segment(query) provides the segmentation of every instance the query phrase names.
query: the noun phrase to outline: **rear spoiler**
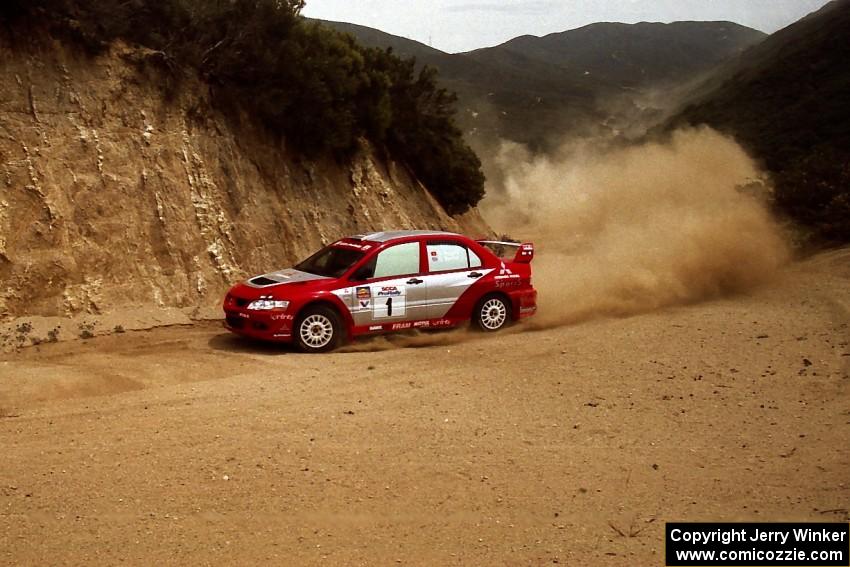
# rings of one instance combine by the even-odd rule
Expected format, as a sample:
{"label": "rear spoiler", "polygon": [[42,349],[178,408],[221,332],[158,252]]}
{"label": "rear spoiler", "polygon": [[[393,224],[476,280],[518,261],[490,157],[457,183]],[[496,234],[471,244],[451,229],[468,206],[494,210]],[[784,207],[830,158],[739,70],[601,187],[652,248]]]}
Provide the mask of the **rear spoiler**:
{"label": "rear spoiler", "polygon": [[531,263],[534,257],[534,247],[533,243],[525,243],[509,242],[482,240],[477,240],[476,242],[482,245],[495,248],[504,247],[510,249],[516,249],[516,251],[512,261],[516,263]]}

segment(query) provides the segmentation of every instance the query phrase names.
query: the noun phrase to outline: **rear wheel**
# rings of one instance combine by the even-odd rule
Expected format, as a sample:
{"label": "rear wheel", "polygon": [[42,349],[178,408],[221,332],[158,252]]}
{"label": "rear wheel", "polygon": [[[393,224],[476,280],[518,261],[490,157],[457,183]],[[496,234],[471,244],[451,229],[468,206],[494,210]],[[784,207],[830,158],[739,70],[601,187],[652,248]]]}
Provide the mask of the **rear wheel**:
{"label": "rear wheel", "polygon": [[510,309],[508,303],[502,296],[495,295],[491,295],[483,298],[479,303],[474,314],[474,323],[477,328],[485,332],[494,332],[502,329],[510,322]]}
{"label": "rear wheel", "polygon": [[309,353],[329,352],[340,344],[343,333],[343,328],[341,320],[337,312],[332,308],[323,306],[307,307],[298,317],[294,329],[294,335],[296,344],[301,351]]}

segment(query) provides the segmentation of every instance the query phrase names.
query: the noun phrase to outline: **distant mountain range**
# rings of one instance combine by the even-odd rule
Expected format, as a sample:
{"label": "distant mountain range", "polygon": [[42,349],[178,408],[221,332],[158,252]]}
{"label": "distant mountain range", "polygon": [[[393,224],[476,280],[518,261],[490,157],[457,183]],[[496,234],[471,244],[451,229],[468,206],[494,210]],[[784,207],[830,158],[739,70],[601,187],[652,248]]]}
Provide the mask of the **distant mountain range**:
{"label": "distant mountain range", "polygon": [[[498,46],[450,55],[422,44],[357,25],[324,22],[374,47],[391,48],[398,54],[438,68],[444,85],[460,94],[459,121],[469,140],[480,149],[487,149],[487,141],[505,138],[528,144],[533,150],[550,149],[565,133],[580,134],[586,128],[619,132],[623,124],[655,121],[657,134],[685,125],[706,124],[735,136],[773,174],[778,208],[819,236],[830,241],[850,241],[850,37],[850,0],[834,0],[819,11],[770,36],[730,22],[696,22],[623,24],[601,23],[543,37],[521,36]],[[658,93],[669,100],[664,112],[647,102]]]}
{"label": "distant mountain range", "polygon": [[418,63],[437,67],[444,86],[458,93],[460,100],[459,122],[472,142],[506,138],[540,148],[556,142],[564,131],[574,131],[588,125],[596,126],[611,120],[609,100],[617,97],[618,105],[627,107],[645,90],[691,80],[728,58],[761,41],[766,36],[761,32],[730,22],[680,22],[669,24],[646,23],[634,24],[601,23],[543,37],[521,36],[498,46],[459,54],[448,54],[418,42],[354,24],[324,21],[324,25],[352,35],[365,45],[392,50],[403,58],[415,57]]}
{"label": "distant mountain range", "polygon": [[729,22],[677,22],[669,24],[643,22],[637,24],[597,23],[573,30],[540,37],[526,35],[511,40],[499,46],[474,51],[468,54],[478,60],[502,61],[511,54],[541,62],[582,75],[588,74],[611,85],[627,88],[634,88],[690,78],[741,52],[745,48],[761,41],[766,36],[762,32]]}
{"label": "distant mountain range", "polygon": [[820,235],[836,240],[850,241],[850,97],[850,0],[837,0],[828,4],[819,11],[776,33],[718,69],[692,92],[683,109],[666,123],[666,128],[671,129],[684,124],[707,124],[733,135],[764,163],[775,179],[778,205],[791,216],[816,230]]}

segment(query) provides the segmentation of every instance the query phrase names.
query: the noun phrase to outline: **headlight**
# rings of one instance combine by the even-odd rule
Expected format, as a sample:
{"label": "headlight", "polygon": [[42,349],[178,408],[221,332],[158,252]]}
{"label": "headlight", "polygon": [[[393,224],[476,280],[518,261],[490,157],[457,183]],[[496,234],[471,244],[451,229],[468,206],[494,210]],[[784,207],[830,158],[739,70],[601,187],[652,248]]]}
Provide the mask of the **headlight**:
{"label": "headlight", "polygon": [[250,303],[247,308],[249,310],[286,310],[291,302],[287,301],[268,299],[259,299],[261,300],[256,300]]}

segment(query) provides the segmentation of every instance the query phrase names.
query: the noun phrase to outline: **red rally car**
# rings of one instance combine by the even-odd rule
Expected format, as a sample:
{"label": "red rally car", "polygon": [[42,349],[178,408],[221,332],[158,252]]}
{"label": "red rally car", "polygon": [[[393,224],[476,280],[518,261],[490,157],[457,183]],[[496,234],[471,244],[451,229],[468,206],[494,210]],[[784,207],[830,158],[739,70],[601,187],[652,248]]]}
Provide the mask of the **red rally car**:
{"label": "red rally car", "polygon": [[254,277],[231,288],[224,301],[225,326],[234,333],[261,340],[293,342],[304,352],[322,352],[331,350],[346,340],[358,336],[412,329],[427,329],[455,327],[469,321],[483,331],[497,331],[512,321],[535,315],[537,291],[531,285],[531,264],[534,254],[534,245],[474,240],[454,233],[425,231],[393,231],[348,237],[333,243],[292,268]]}

